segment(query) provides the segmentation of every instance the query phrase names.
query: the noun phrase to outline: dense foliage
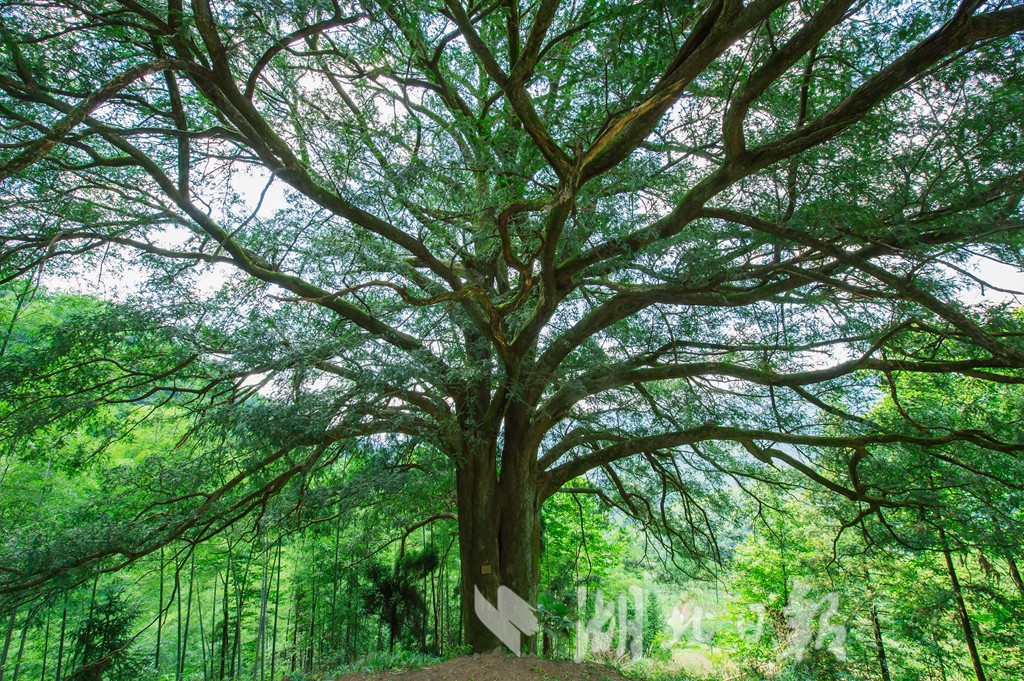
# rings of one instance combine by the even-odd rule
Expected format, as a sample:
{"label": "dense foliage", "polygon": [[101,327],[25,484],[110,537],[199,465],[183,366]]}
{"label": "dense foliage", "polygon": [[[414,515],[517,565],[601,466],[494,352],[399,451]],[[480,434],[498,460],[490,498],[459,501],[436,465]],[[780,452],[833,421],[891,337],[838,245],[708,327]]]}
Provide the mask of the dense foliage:
{"label": "dense foliage", "polygon": [[[286,667],[310,672],[376,648],[450,651],[463,640],[476,652],[497,644],[470,607],[476,589],[494,603],[500,585],[538,605],[549,630],[529,646],[563,655],[571,641],[572,606],[582,562],[627,590],[642,564],[663,572],[660,581],[734,579],[730,570],[765,569],[760,587],[780,642],[789,620],[770,595],[796,593],[785,541],[778,566],[749,563],[756,543],[781,537],[797,541],[806,578],[854,564],[842,585],[891,569],[937,585],[918,619],[893,618],[882,594],[868,608],[875,645],[851,636],[851,650],[884,669],[884,637],[899,636],[915,665],[939,661],[942,675],[960,674],[950,641],[963,640],[971,673],[982,681],[985,641],[1006,636],[1020,607],[1009,587],[958,574],[979,550],[988,576],[1003,571],[1019,585],[1024,322],[996,273],[1024,270],[1024,6],[1003,0],[0,0],[0,613],[9,614],[3,661],[50,642],[50,625],[60,619],[61,675],[125,675],[144,669],[128,652],[153,632],[154,667],[166,671],[163,641],[174,639],[175,675],[196,668],[188,650],[193,605],[203,676],[276,675]],[[862,674],[823,652],[755,673]],[[40,294],[40,281],[68,290],[99,281],[105,299]],[[821,537],[797,538],[789,527],[820,517]]]}

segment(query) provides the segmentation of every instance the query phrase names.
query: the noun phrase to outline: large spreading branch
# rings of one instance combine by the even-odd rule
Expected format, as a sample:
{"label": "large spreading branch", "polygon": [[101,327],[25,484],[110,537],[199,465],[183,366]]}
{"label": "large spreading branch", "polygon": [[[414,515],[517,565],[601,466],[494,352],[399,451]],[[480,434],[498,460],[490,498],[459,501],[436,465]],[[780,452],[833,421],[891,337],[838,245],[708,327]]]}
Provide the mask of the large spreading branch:
{"label": "large spreading branch", "polygon": [[765,442],[785,445],[821,448],[856,449],[865,450],[871,446],[900,444],[931,448],[962,442],[999,452],[1018,454],[1024,452],[1024,445],[1001,442],[981,435],[976,431],[953,431],[934,436],[887,433],[844,436],[828,435],[808,435],[767,430],[726,427],[705,424],[684,430],[631,438],[575,456],[568,456],[566,461],[548,470],[543,477],[543,488],[546,494],[552,494],[569,481],[593,469],[646,452],[671,449],[711,441],[737,443],[765,462],[777,460],[796,470],[823,487],[852,501],[861,501],[877,506],[900,506],[904,503],[864,494],[863,489],[848,488],[818,472],[812,464],[797,456],[774,447],[758,444]]}
{"label": "large spreading branch", "polygon": [[[614,241],[607,241],[567,260],[560,266],[559,277],[565,286],[578,273],[594,265],[624,254],[638,251],[677,234],[699,215],[701,208],[711,199],[742,179],[809,149],[829,142],[854,125],[882,101],[955,53],[966,53],[991,40],[1005,37],[1024,30],[1024,7],[1015,7],[974,16],[967,12],[958,12],[953,19],[877,73],[871,76],[833,109],[782,137],[735,155],[693,187],[669,214],[646,227]],[[735,151],[744,145],[734,138],[730,146]],[[762,90],[766,85],[757,85],[756,90]]]}

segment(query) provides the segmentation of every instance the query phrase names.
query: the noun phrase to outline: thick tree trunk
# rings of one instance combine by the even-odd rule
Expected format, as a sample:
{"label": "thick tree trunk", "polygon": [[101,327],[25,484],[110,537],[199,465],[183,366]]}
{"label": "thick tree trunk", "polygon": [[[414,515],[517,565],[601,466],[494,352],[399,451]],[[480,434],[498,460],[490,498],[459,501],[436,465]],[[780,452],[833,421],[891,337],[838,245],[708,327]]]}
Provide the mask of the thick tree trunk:
{"label": "thick tree trunk", "polygon": [[[474,609],[476,589],[493,606],[497,605],[498,586],[505,586],[531,605],[536,606],[539,575],[540,528],[539,503],[535,456],[525,454],[508,434],[517,431],[507,428],[501,475],[499,480],[495,458],[490,452],[476,452],[466,456],[457,470],[457,483],[461,572],[462,616],[466,642],[474,652],[487,652],[499,646],[499,639],[479,619]],[[529,650],[536,650],[536,636],[522,641]]]}
{"label": "thick tree trunk", "polygon": [[496,604],[498,581],[498,529],[499,521],[496,496],[496,467],[491,456],[468,456],[457,468],[456,477],[461,573],[462,616],[465,642],[475,652],[483,652],[499,646],[498,638],[485,627],[473,611],[474,589],[478,589],[490,603]]}

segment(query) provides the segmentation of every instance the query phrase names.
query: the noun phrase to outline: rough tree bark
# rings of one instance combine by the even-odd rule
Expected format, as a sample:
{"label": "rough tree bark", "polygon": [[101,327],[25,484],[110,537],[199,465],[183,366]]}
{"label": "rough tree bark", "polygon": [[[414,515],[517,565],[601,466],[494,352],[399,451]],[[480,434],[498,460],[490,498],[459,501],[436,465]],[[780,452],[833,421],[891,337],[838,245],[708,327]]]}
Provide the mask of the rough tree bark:
{"label": "rough tree bark", "polygon": [[[515,429],[506,429],[500,473],[492,450],[467,452],[456,473],[459,514],[459,537],[462,582],[463,624],[466,642],[476,653],[491,650],[499,645],[498,639],[478,618],[474,609],[476,588],[491,605],[496,605],[498,586],[505,586],[532,605],[536,603],[540,561],[540,491],[535,453],[523,447]],[[531,637],[523,643],[529,650],[536,650],[536,637]]]}

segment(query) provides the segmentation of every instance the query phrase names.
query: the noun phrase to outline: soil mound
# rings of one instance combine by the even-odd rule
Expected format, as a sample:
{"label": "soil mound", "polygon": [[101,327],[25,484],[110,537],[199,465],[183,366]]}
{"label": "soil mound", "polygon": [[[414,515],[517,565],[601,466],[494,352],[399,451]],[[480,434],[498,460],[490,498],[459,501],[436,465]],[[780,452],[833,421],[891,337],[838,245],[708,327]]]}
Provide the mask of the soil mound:
{"label": "soil mound", "polygon": [[394,670],[360,674],[348,674],[338,677],[338,681],[635,681],[621,675],[614,668],[590,662],[576,663],[571,661],[547,660],[534,657],[519,657],[509,654],[487,654],[458,657],[432,666],[416,669]]}

